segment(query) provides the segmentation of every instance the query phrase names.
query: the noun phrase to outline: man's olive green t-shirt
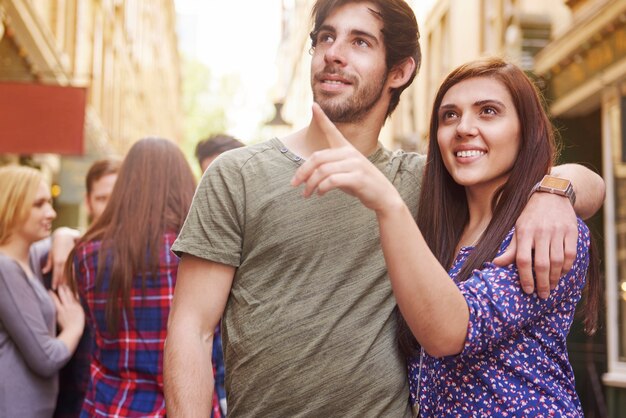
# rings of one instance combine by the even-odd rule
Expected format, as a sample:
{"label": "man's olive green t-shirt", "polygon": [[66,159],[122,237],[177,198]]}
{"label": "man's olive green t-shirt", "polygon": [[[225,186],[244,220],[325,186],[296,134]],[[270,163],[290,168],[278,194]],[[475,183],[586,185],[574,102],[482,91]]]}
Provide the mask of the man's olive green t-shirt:
{"label": "man's olive green t-shirt", "polygon": [[[355,198],[335,189],[323,196],[302,197],[302,188],[291,187],[290,181],[303,159],[290,152],[278,139],[227,152],[216,160],[202,178],[185,224],[173,248],[177,254],[188,253],[201,258],[237,267],[222,323],[229,417],[345,417],[410,417],[405,360],[397,348],[395,304],[380,244],[378,226],[374,212],[366,208]],[[415,216],[424,162],[423,156],[401,152],[392,153],[380,146],[369,159],[394,183]]]}

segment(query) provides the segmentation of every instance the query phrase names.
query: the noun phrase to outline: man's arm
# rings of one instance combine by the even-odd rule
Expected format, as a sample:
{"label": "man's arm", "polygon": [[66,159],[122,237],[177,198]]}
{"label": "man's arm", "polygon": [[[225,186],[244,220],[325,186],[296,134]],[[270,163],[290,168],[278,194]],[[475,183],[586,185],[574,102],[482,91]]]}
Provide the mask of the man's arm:
{"label": "man's arm", "polygon": [[214,331],[223,313],[232,284],[235,271],[234,267],[205,260],[188,254],[184,254],[179,265],[176,286],[171,310],[168,321],[168,330],[164,355],[164,388],[168,417],[210,417],[214,383],[212,371],[211,357]]}
{"label": "man's arm", "polygon": [[579,164],[565,164],[553,167],[550,174],[554,176],[569,179],[572,183],[577,197],[574,209],[577,215],[583,219],[587,219],[594,215],[602,206],[605,198],[605,183],[601,176],[589,169]]}
{"label": "man's arm", "polygon": [[81,236],[78,230],[66,227],[59,227],[53,232],[51,242],[50,249],[46,263],[42,269],[42,273],[46,274],[52,270],[51,289],[56,290],[59,285],[68,283],[67,279],[64,275],[65,270],[64,267],[70,253],[74,247],[76,240]]}
{"label": "man's arm", "polygon": [[521,285],[526,293],[532,293],[535,288],[535,279],[533,275],[533,266],[535,271],[537,293],[542,298],[548,298],[550,290],[556,286],[560,277],[571,269],[575,258],[578,230],[576,214],[582,218],[587,218],[593,215],[603,204],[605,192],[605,185],[603,180],[598,174],[578,164],[567,164],[553,167],[551,175],[568,179],[572,182],[577,197],[574,209],[567,197],[541,192],[534,192],[516,223],[515,238],[504,254],[494,260],[496,264],[503,266],[516,262],[519,269]]}

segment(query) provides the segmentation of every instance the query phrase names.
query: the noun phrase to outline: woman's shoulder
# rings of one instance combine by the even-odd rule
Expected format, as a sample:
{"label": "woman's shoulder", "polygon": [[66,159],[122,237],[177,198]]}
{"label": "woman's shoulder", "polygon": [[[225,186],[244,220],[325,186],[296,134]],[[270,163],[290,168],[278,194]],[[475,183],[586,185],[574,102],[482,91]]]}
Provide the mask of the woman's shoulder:
{"label": "woman's shoulder", "polygon": [[5,283],[16,281],[20,283],[24,282],[25,274],[24,272],[17,262],[12,258],[1,252],[0,253],[0,280]]}
{"label": "woman's shoulder", "polygon": [[0,269],[3,269],[7,267],[12,267],[15,262],[12,258],[8,256],[1,251],[0,252]]}
{"label": "woman's shoulder", "polygon": [[74,256],[76,260],[80,260],[94,256],[92,255],[97,255],[101,247],[101,240],[91,240],[89,241],[82,241],[77,244],[74,252]]}
{"label": "woman's shoulder", "polygon": [[34,260],[40,260],[46,257],[50,251],[51,247],[51,239],[52,238],[48,237],[34,243],[30,247],[29,252],[29,256]]}
{"label": "woman's shoulder", "polygon": [[[88,258],[98,254],[102,246],[102,240],[91,240],[89,241],[84,241],[77,244],[75,251],[75,258],[79,259]],[[174,231],[167,231],[162,234],[160,243],[162,248],[163,247],[170,249],[177,237],[178,233]],[[115,242],[111,242],[111,246],[115,247]]]}
{"label": "woman's shoulder", "polygon": [[578,222],[578,239],[579,245],[583,245],[587,247],[589,247],[591,240],[591,232],[589,228],[585,222],[580,218],[577,218]]}

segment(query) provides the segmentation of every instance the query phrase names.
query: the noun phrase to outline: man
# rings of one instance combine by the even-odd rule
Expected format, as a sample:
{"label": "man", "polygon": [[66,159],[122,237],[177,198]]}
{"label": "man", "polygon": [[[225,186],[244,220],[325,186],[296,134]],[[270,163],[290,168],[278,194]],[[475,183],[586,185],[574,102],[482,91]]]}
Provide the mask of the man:
{"label": "man", "polygon": [[[216,161],[203,177],[184,227],[173,249],[182,254],[165,351],[165,390],[169,416],[208,416],[212,385],[210,360],[212,331],[222,315],[229,416],[410,416],[405,363],[397,347],[395,303],[387,275],[374,214],[353,198],[337,190],[313,199],[303,199],[300,191],[289,184],[302,159],[316,158],[315,152],[328,146],[319,126],[313,121],[308,127],[289,136],[234,151]],[[314,97],[342,134],[395,184],[410,208],[416,210],[424,158],[416,154],[390,153],[378,144],[380,129],[399,101],[400,92],[413,80],[420,61],[417,24],[413,12],[403,0],[317,0],[313,10],[311,81]],[[523,257],[528,257],[535,241],[556,250],[538,254],[535,261],[541,293],[547,291],[550,264],[563,268],[564,232],[576,227],[574,212],[568,198],[535,192],[520,220],[521,228],[517,238]],[[577,211],[587,216],[601,205],[603,184],[600,178],[581,167],[560,167],[558,174],[571,178],[578,191]],[[555,224],[549,232],[544,222]]]}
{"label": "man", "polygon": [[[53,416],[57,418],[68,417],[79,417],[89,380],[89,370],[91,351],[91,329],[87,323],[76,351],[68,362],[59,372],[59,391],[56,408]],[[121,161],[113,158],[106,158],[94,162],[90,167],[85,178],[86,191],[85,202],[87,209],[89,222],[93,224],[103,212],[108,202],[121,166]],[[62,250],[57,247],[56,252],[61,256],[64,262],[70,249]],[[59,269],[54,272],[62,272],[63,269]],[[53,281],[53,286],[56,287],[56,281]]]}
{"label": "man", "polygon": [[[85,178],[86,193],[85,200],[89,223],[93,223],[102,213],[108,201],[114,186],[122,161],[115,158],[106,158],[94,162],[90,167]],[[80,236],[80,232],[69,228],[61,227],[53,235],[53,241],[52,250],[43,269],[44,274],[51,274],[50,285],[55,290],[60,283],[65,282],[64,273],[64,266],[68,255],[74,246],[74,240]]]}
{"label": "man", "polygon": [[88,213],[90,223],[93,223],[103,212],[109,199],[115,183],[121,164],[120,160],[113,158],[106,158],[94,162],[90,167],[85,178],[86,192],[85,201]]}
{"label": "man", "polygon": [[121,161],[113,158],[109,158],[96,161],[90,167],[86,176],[85,182],[86,186],[86,192],[85,201],[88,213],[89,222],[92,223],[102,214],[110,197],[112,191],[121,165]]}
{"label": "man", "polygon": [[222,153],[226,151],[244,146],[243,143],[231,136],[223,134],[218,134],[202,140],[196,145],[195,154],[202,171],[204,173],[214,159],[218,157]]}

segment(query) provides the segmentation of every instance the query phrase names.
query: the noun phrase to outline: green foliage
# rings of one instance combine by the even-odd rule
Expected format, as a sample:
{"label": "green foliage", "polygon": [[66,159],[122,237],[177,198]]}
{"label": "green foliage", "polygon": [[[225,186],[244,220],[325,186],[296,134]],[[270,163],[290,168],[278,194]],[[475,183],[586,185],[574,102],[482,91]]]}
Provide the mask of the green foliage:
{"label": "green foliage", "polygon": [[184,136],[181,147],[197,173],[200,171],[194,155],[196,143],[209,135],[227,132],[228,128],[228,120],[225,112],[232,104],[232,99],[235,95],[239,82],[236,76],[225,76],[218,79],[212,76],[210,69],[204,64],[198,60],[183,56],[182,73],[183,108],[184,114]]}

